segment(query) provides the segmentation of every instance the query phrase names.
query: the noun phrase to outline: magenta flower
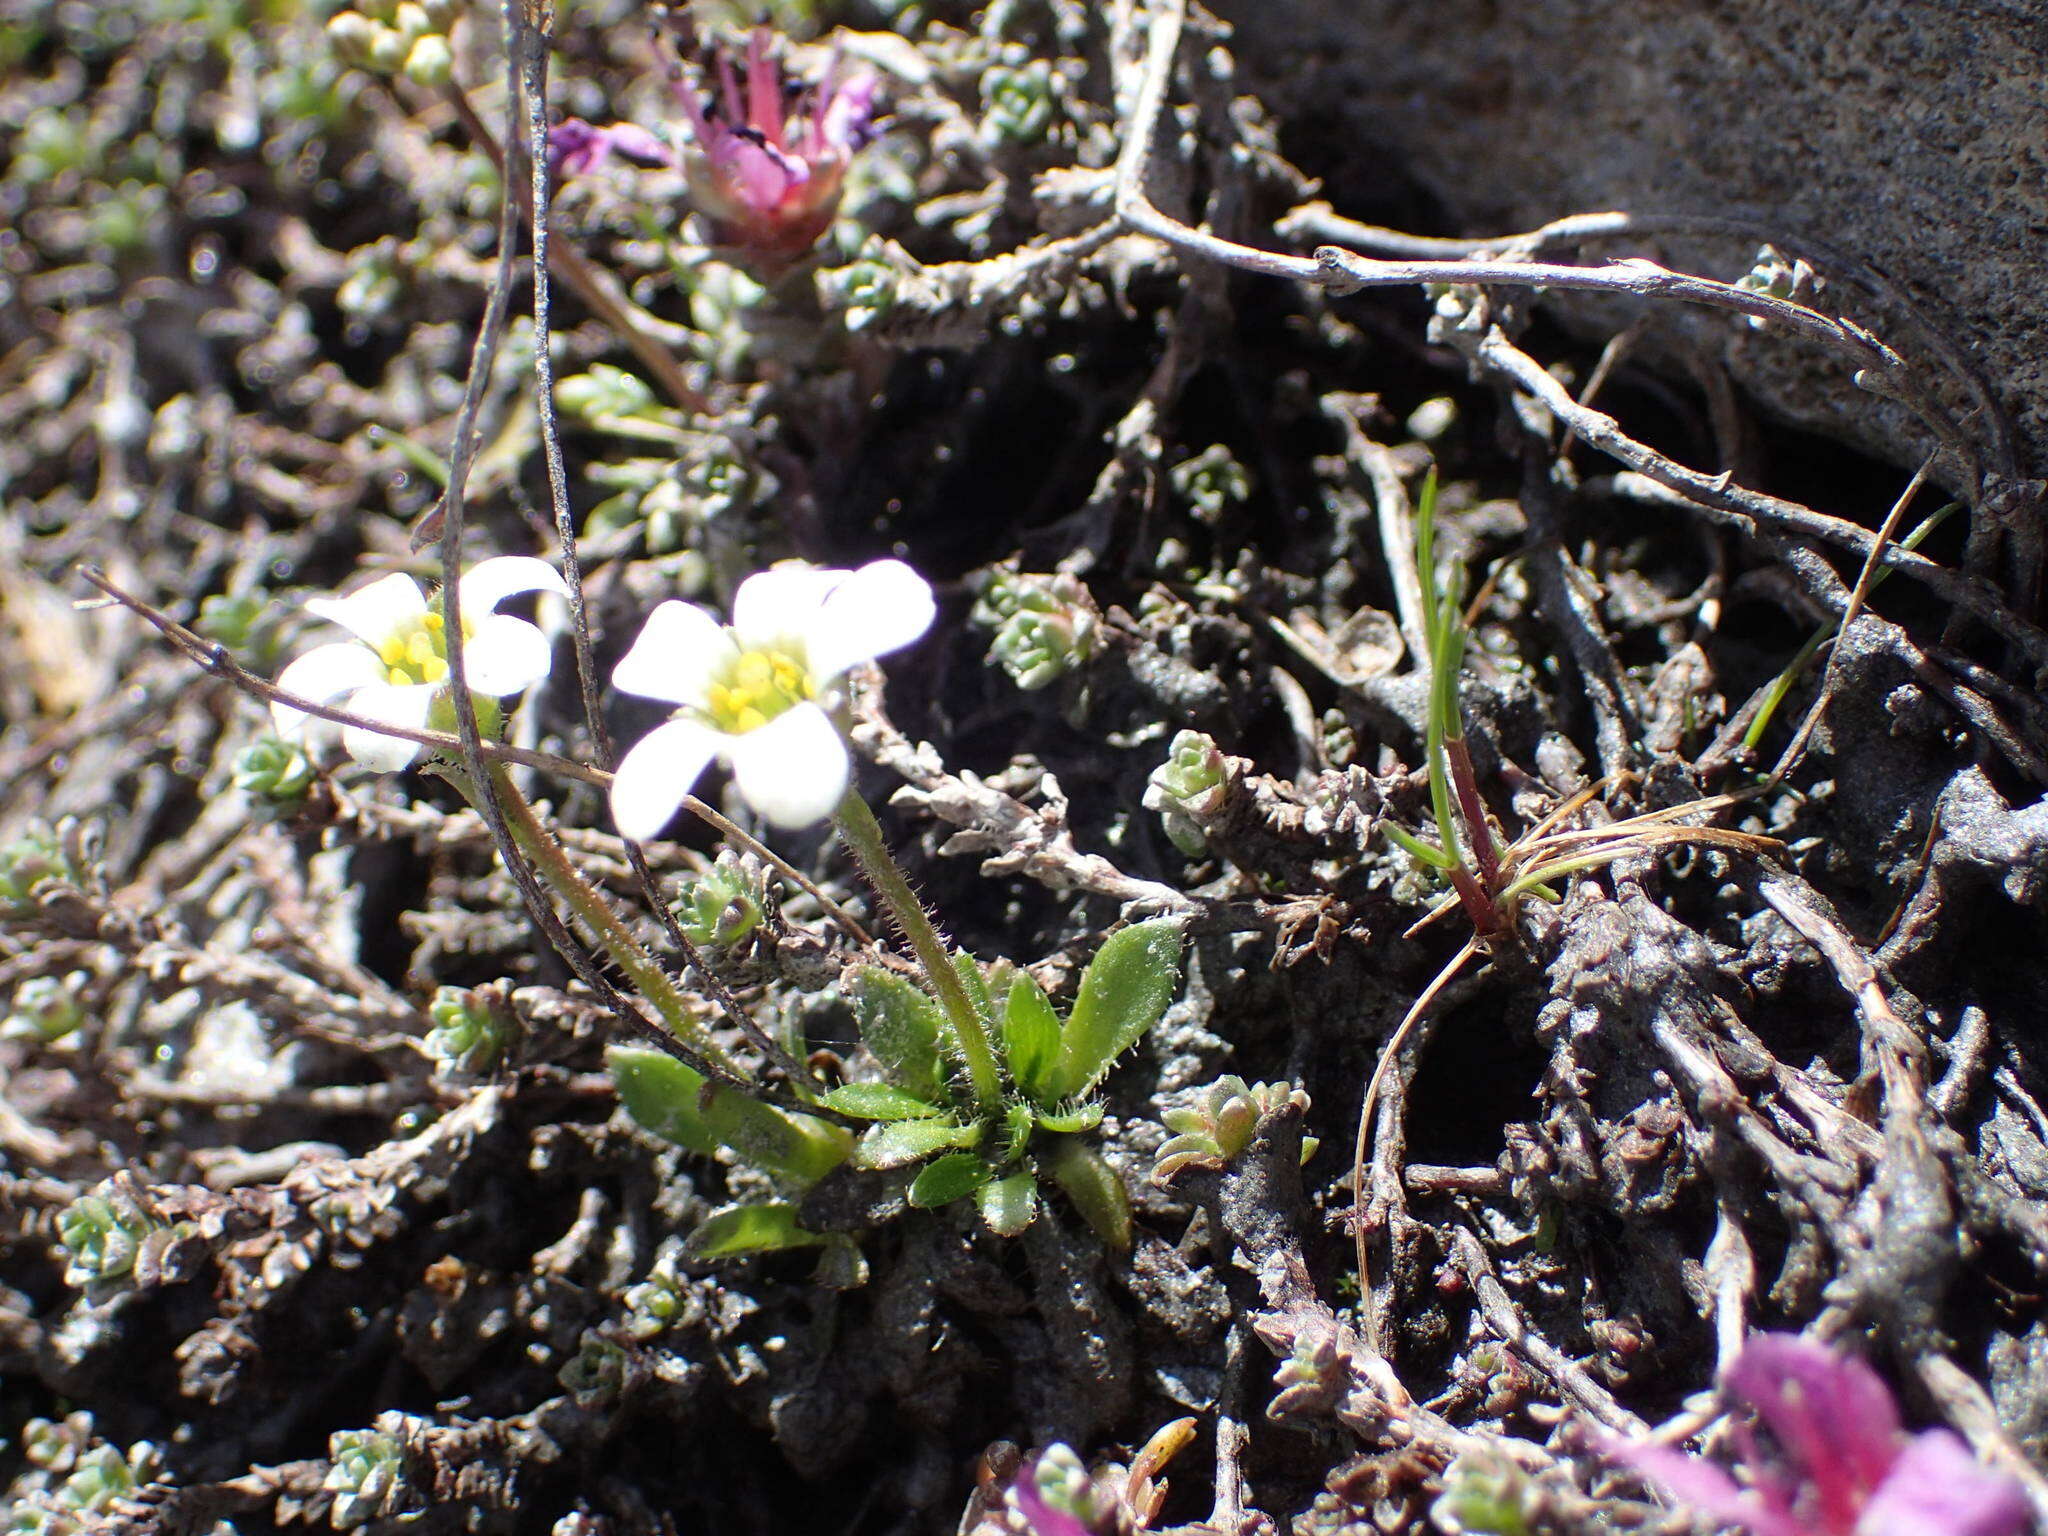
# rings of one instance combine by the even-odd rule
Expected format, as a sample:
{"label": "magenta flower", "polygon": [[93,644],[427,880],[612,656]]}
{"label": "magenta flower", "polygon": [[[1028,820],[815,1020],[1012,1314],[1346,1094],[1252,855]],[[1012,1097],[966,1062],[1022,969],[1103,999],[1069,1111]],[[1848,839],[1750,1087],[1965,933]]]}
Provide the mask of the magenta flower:
{"label": "magenta flower", "polygon": [[871,138],[877,80],[869,73],[842,74],[836,53],[816,88],[787,99],[776,63],[768,56],[769,31],[757,27],[749,38],[744,86],[736,77],[730,58],[719,53],[716,67],[722,89],[707,103],[679,76],[674,87],[695,139],[682,162],[693,203],[711,224],[716,242],[771,257],[793,257],[809,249],[835,217],[851,155]]}
{"label": "magenta flower", "polygon": [[2029,1524],[2029,1507],[2016,1481],[1979,1463],[1959,1436],[1944,1428],[1904,1435],[1893,1399],[1874,1371],[1859,1359],[1793,1335],[1759,1334],[1751,1337],[1722,1379],[1723,1394],[1751,1414],[1736,1421],[1733,1432],[1746,1485],[1713,1462],[1667,1447],[1643,1443],[1615,1443],[1609,1452],[1639,1471],[1676,1502],[1719,1524],[1738,1524],[1757,1536],[2018,1536]]}

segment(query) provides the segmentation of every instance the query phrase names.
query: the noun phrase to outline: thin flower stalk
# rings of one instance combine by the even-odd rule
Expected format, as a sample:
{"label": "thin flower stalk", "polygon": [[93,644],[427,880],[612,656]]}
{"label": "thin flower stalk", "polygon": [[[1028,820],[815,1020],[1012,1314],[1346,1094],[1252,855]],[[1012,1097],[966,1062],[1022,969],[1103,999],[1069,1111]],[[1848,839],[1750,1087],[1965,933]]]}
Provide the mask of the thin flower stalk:
{"label": "thin flower stalk", "polygon": [[[711,1074],[745,1088],[748,1080],[739,1065],[706,1035],[681,991],[546,829],[502,766],[494,763],[485,765],[511,837],[540,875],[653,1008],[672,1037],[711,1069]],[[451,772],[450,778],[480,812],[479,793],[466,774]]]}

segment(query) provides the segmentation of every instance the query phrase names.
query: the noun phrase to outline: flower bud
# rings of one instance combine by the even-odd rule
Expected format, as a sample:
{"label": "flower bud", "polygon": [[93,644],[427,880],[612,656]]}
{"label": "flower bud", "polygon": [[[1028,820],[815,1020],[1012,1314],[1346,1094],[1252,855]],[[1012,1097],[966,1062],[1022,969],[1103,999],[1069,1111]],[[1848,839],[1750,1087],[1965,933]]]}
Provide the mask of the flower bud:
{"label": "flower bud", "polygon": [[424,1040],[425,1049],[437,1062],[465,1073],[478,1074],[490,1071],[500,1060],[515,1028],[506,999],[498,987],[471,989],[443,986],[437,990],[428,1011],[435,1024]]}
{"label": "flower bud", "polygon": [[766,877],[760,869],[737,860],[728,852],[708,872],[689,883],[673,908],[680,930],[695,944],[705,947],[729,948],[743,941],[761,923],[766,895]]}

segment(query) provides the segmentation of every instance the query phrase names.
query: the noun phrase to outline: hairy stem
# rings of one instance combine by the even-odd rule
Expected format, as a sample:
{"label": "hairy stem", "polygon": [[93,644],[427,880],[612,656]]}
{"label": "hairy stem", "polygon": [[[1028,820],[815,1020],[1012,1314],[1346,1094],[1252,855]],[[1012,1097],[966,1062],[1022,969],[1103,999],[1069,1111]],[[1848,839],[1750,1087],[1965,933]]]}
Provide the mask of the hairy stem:
{"label": "hairy stem", "polygon": [[837,831],[869,882],[881,897],[924,970],[927,983],[946,1014],[967,1068],[976,1105],[985,1115],[998,1115],[1002,1107],[1001,1073],[985,1023],[967,995],[944,942],[886,845],[880,825],[856,789],[849,788],[834,816]]}

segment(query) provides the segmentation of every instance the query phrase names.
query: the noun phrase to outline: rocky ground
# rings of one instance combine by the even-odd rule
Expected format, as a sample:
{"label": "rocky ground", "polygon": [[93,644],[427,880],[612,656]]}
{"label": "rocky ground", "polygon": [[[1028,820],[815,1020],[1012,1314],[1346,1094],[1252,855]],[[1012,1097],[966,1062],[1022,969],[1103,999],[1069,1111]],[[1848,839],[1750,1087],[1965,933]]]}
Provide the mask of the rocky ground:
{"label": "rocky ground", "polygon": [[[1484,246],[1402,239],[1402,168],[1374,167],[1379,207],[1318,201],[1343,156],[1279,94],[1241,95],[1225,28],[1169,2],[782,5],[773,19],[792,80],[872,78],[878,115],[814,246],[777,251],[691,211],[683,173],[629,156],[556,166],[550,329],[558,429],[537,408],[534,282],[496,261],[519,125],[497,13],[471,5],[308,8],[278,0],[0,3],[0,254],[0,712],[0,1503],[15,1530],[935,1531],[1033,1528],[1003,1490],[1057,1442],[1091,1471],[1095,1530],[1501,1531],[1680,1526],[1603,1448],[1712,1417],[1711,1387],[1749,1329],[1805,1330],[1877,1363],[1915,1424],[1949,1423],[2045,1506],[2048,930],[2048,750],[2039,499],[2006,473],[1998,403],[1765,229],[1717,227],[1721,264],[1674,274],[1627,218]],[[772,1192],[762,1167],[682,1149],[621,1108],[605,1054],[624,1026],[535,923],[482,821],[444,774],[365,772],[317,733],[303,758],[274,737],[258,684],[332,634],[305,602],[392,571],[439,579],[434,526],[461,423],[475,423],[462,556],[561,553],[560,512],[574,529],[599,684],[663,598],[723,606],[771,561],[909,561],[940,593],[933,630],[848,689],[859,785],[938,923],[980,960],[1028,967],[1065,1010],[1085,964],[1124,922],[1174,918],[1184,939],[1174,1002],[1108,1079],[1091,1146],[1129,1198],[1127,1242],[1051,1188],[1019,1236],[903,1199],[912,1172],[830,1171],[794,1202],[811,1246],[720,1260],[690,1235]],[[659,909],[681,899],[709,956],[681,985],[724,1048],[785,1103],[877,1072],[850,1005],[885,913],[827,829],[776,830],[714,776],[699,787],[737,832],[685,816],[635,870],[593,772],[662,713],[608,687],[585,715],[569,621],[549,605],[555,672],[511,719],[517,781],[652,953],[677,956]],[[1914,414],[1892,462],[1783,427],[1701,355],[1637,346],[1639,316],[1679,303],[1791,340]],[[698,78],[716,17],[592,0],[555,16],[550,116],[691,134],[668,77]],[[1428,761],[1433,576],[1414,529],[1434,471],[1438,569],[1465,572],[1462,720],[1500,871],[1467,862],[1465,899],[1386,829],[1436,842]],[[1605,345],[1541,305],[1578,285],[1607,320]],[[473,349],[496,297],[508,322],[487,380]]]}

